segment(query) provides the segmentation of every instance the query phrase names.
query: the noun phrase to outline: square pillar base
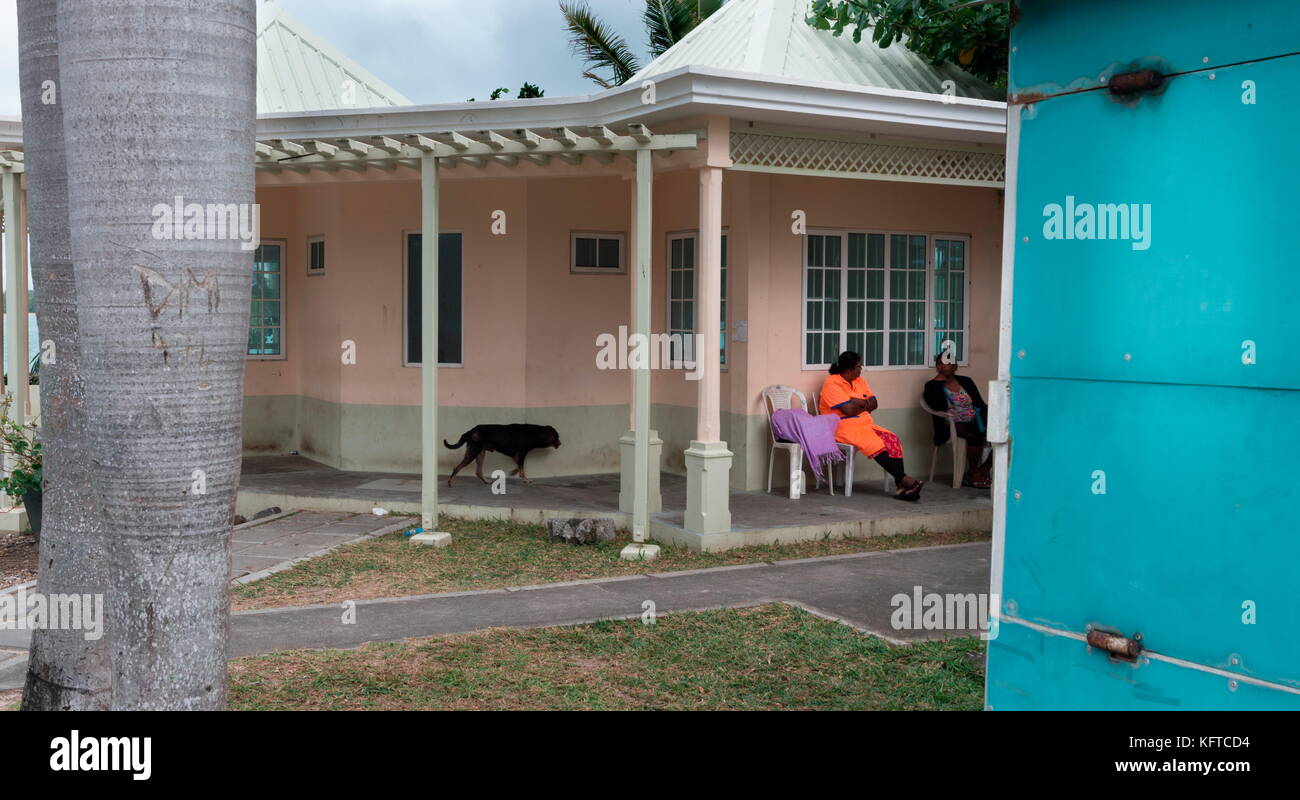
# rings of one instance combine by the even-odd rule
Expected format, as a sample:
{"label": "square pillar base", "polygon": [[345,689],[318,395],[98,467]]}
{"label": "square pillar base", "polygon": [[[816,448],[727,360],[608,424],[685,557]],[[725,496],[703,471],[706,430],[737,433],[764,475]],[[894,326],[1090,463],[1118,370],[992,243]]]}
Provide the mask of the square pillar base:
{"label": "square pillar base", "polygon": [[[634,431],[628,431],[619,439],[620,457],[620,479],[619,508],[622,513],[633,514],[634,491],[635,435]],[[656,430],[650,429],[649,434],[650,465],[647,509],[650,514],[662,512],[662,496],[660,488],[660,467],[663,442],[659,437]]]}
{"label": "square pillar base", "polygon": [[444,532],[425,532],[410,537],[409,541],[419,544],[439,548],[449,546],[452,540],[451,534]]}
{"label": "square pillar base", "polygon": [[654,544],[638,543],[632,543],[625,546],[620,553],[621,560],[636,561],[650,561],[658,558],[660,551],[660,547]]}
{"label": "square pillar base", "polygon": [[725,533],[731,530],[731,515],[729,509],[730,473],[733,457],[725,442],[706,442],[692,441],[690,446],[684,453],[687,472],[687,503],[684,522],[686,530],[692,533],[703,534]]}

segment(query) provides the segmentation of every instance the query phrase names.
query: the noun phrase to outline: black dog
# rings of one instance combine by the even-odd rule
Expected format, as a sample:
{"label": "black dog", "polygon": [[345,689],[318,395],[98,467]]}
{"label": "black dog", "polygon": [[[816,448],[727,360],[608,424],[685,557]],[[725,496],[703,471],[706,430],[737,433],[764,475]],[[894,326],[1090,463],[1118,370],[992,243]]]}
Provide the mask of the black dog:
{"label": "black dog", "polygon": [[513,458],[518,466],[510,475],[518,474],[526,482],[530,482],[524,471],[524,461],[530,450],[548,447],[559,448],[561,443],[556,428],[531,424],[513,424],[503,425],[485,424],[476,426],[464,434],[454,445],[444,441],[444,445],[450,449],[457,449],[468,443],[468,449],[465,458],[453,471],[448,481],[449,487],[456,475],[472,461],[476,461],[476,475],[485,483],[490,483],[482,474],[485,452],[497,452]]}

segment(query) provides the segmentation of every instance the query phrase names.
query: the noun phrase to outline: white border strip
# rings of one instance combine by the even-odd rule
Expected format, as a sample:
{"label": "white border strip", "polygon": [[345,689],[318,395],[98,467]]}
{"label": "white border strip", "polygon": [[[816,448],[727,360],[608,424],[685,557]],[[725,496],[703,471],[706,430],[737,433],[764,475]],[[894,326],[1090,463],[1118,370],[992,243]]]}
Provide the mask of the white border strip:
{"label": "white border strip", "polygon": [[[1020,138],[1021,106],[1007,105],[1006,185],[1004,193],[1002,268],[1001,273],[1000,325],[997,387],[990,386],[990,400],[994,400],[993,390],[1009,387],[1010,375],[1018,177],[1018,162]],[[1009,450],[1011,441],[1009,421],[1007,442],[993,444],[993,532],[990,571],[990,597],[1003,598],[1007,506],[1009,487]],[[990,630],[997,630],[1001,617],[1001,607],[993,606],[990,610]],[[992,682],[985,680],[985,708],[990,707],[988,692]],[[990,675],[988,659],[992,650],[990,646],[986,651],[985,675]],[[1009,392],[1007,397],[1000,398],[1001,406],[1009,412]]]}

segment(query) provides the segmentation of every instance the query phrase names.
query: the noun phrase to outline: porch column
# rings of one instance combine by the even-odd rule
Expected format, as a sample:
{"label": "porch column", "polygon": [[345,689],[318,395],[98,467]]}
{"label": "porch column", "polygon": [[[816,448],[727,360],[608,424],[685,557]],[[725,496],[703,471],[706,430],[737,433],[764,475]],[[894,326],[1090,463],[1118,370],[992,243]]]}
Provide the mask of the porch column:
{"label": "porch column", "polygon": [[658,545],[646,544],[649,528],[650,435],[650,384],[649,343],[651,304],[651,235],[653,174],[650,149],[638,149],[636,153],[636,216],[635,231],[636,257],[633,281],[635,285],[634,336],[647,345],[643,348],[646,358],[639,359],[634,369],[633,414],[634,439],[633,500],[632,520],[633,542],[622,549],[621,558],[629,560],[649,560],[658,556]]}
{"label": "porch column", "polygon": [[729,507],[729,475],[733,455],[720,438],[720,307],[721,303],[722,167],[706,166],[700,169],[700,212],[698,244],[696,317],[697,329],[696,368],[699,372],[697,412],[697,435],[685,452],[688,481],[685,526],[688,531],[699,534],[725,533],[732,528]]}
{"label": "porch column", "polygon": [[421,497],[421,526],[424,530],[411,540],[442,547],[450,544],[451,534],[436,531],[438,516],[438,412],[437,380],[438,376],[438,308],[439,188],[438,162],[432,154],[425,154],[420,158],[422,207],[421,244],[421,440],[422,444]]}
{"label": "porch column", "polygon": [[5,302],[4,339],[8,363],[8,381],[5,389],[12,401],[8,416],[20,425],[26,422],[28,392],[27,329],[27,317],[24,302],[27,273],[25,258],[25,233],[21,179],[18,173],[5,170],[0,176],[2,183],[6,239],[4,267]]}
{"label": "porch column", "polygon": [[[635,453],[635,401],[629,403],[629,427],[619,440],[620,474],[619,511],[631,515],[634,510],[636,480],[635,473],[636,458]],[[638,240],[634,224],[638,217],[637,186],[634,173],[629,181],[631,185],[630,218],[633,222],[629,237],[627,258],[632,267],[629,271],[631,276],[629,298],[629,324],[635,325],[638,293],[635,267]],[[650,465],[647,508],[649,515],[662,511],[662,498],[659,468],[663,443],[655,429],[649,431]],[[635,397],[636,374],[633,370],[629,375],[629,397]]]}

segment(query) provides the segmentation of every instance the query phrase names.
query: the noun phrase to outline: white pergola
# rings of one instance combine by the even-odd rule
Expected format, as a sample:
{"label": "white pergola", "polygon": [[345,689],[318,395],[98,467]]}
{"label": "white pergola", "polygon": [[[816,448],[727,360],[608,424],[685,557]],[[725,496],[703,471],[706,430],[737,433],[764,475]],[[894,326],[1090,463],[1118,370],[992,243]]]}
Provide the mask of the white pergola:
{"label": "white pergola", "polygon": [[[273,138],[255,143],[255,168],[260,172],[295,173],[412,169],[420,172],[423,242],[437,242],[439,230],[440,167],[535,164],[543,167],[555,162],[579,166],[586,158],[605,165],[623,157],[635,162],[635,275],[632,284],[632,332],[650,340],[653,154],[664,156],[699,147],[698,133],[653,134],[644,124],[628,123],[621,132],[602,125],[567,128],[485,130],[469,133],[452,131],[349,138]],[[422,247],[422,395],[422,525],[435,544],[445,544],[451,537],[438,532],[437,422],[438,247]],[[704,166],[701,173],[701,277],[699,330],[718,337],[721,293],[721,166]],[[633,367],[632,429],[635,439],[631,512],[634,543],[624,552],[627,557],[645,557],[649,526],[651,469],[649,364]],[[24,289],[8,292],[4,329],[16,386],[27,386],[25,304],[27,272],[25,235],[8,236],[5,267],[7,285]],[[720,360],[718,342],[704,348],[697,439],[691,447],[708,458],[731,457],[720,439]],[[0,150],[0,179],[4,216],[11,230],[25,230],[25,193],[20,176],[25,171],[22,152]],[[719,490],[710,493],[714,505],[721,502],[728,528],[726,470],[715,470],[710,482]],[[702,516],[700,491],[694,491],[687,515]],[[12,412],[21,423],[25,418],[23,404]]]}
{"label": "white pergola", "polygon": [[26,195],[21,176],[24,172],[23,152],[3,150],[0,154],[0,207],[3,211],[5,238],[4,266],[6,290],[3,331],[0,335],[0,351],[6,344],[10,372],[6,389],[14,401],[9,416],[21,425],[26,422],[29,409],[28,341],[26,319],[28,270],[26,248]]}
{"label": "white pergola", "polygon": [[[655,135],[644,124],[600,125],[509,127],[454,131],[412,126],[401,133],[379,134],[391,121],[370,127],[365,135],[348,136],[338,125],[323,119],[313,138],[293,125],[255,144],[255,169],[260,173],[295,176],[290,183],[317,174],[416,171],[421,182],[423,241],[436,243],[439,232],[440,169],[571,167],[588,163],[607,167],[624,158],[634,162],[632,250],[635,254],[631,296],[632,333],[650,336],[653,155],[664,157],[683,151],[704,151],[686,165],[700,175],[697,333],[716,338],[720,330],[722,185],[724,170],[996,188],[1006,185],[1006,165],[1001,144],[829,135],[752,125],[736,131],[725,117],[710,117],[705,130]],[[712,337],[700,350],[696,436],[684,454],[689,479],[684,527],[696,536],[730,531],[729,484],[731,454],[721,438],[719,341]],[[437,405],[438,247],[422,247],[422,523],[434,544],[445,544],[450,537],[437,533]],[[649,514],[658,503],[657,473],[652,474],[649,364],[633,367],[631,430],[620,439],[623,455],[621,509],[631,515],[634,541],[628,557],[641,557],[649,531]],[[26,388],[27,362],[25,236],[9,236],[5,255],[6,285],[22,287],[7,297],[3,340],[16,371],[17,385]],[[0,150],[0,188],[5,219],[25,221],[22,152]]]}
{"label": "white pergola", "polygon": [[[482,169],[493,163],[516,168],[522,161],[546,167],[554,161],[576,165],[588,159],[608,165],[621,156],[635,161],[635,275],[632,283],[633,333],[650,337],[653,153],[667,156],[676,151],[697,149],[699,138],[696,133],[652,134],[644,124],[630,123],[622,133],[602,125],[574,128],[484,130],[473,133],[445,132],[335,139],[270,139],[256,143],[257,170],[269,172],[353,171],[419,169],[422,201],[421,322],[422,526],[434,545],[446,544],[450,535],[436,532],[438,492],[437,455],[438,406],[437,402],[438,248],[429,244],[439,241],[440,168],[451,169],[463,164]],[[645,556],[649,531],[650,489],[650,366],[640,365],[633,374],[634,487],[631,512],[634,543],[623,554],[630,558]],[[707,168],[701,215],[701,329],[718,337],[721,295],[721,168]],[[718,443],[720,372],[719,346],[706,347],[700,393],[700,439]]]}

